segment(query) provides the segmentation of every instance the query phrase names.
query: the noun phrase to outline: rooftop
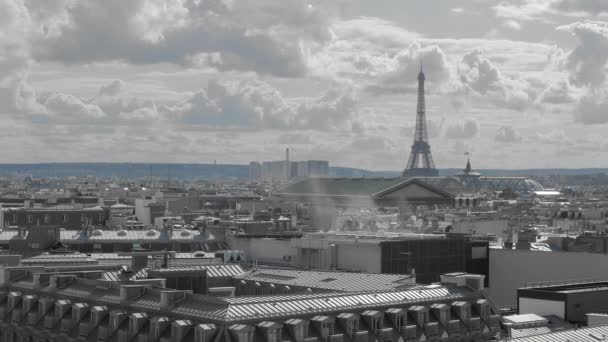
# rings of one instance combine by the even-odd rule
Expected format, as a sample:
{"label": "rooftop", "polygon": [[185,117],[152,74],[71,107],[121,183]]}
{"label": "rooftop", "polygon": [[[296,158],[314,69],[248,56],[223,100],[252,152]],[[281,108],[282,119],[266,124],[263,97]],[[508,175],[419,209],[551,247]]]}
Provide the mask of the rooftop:
{"label": "rooftop", "polygon": [[296,194],[303,194],[355,196],[370,196],[376,193],[393,186],[403,181],[403,178],[309,178],[296,183],[280,191],[281,193]]}
{"label": "rooftop", "polygon": [[555,285],[539,286],[529,287],[525,290],[538,291],[542,291],[560,293],[566,294],[569,293],[585,292],[594,291],[604,291],[608,290],[608,281],[596,281],[592,282],[588,282],[574,283]]}
{"label": "rooftop", "polygon": [[[159,312],[177,319],[189,319],[223,323],[228,322],[244,322],[256,320],[283,318],[287,316],[312,315],[353,310],[375,309],[434,302],[472,301],[482,299],[482,295],[468,287],[436,286],[421,286],[405,290],[394,291],[297,294],[249,297],[220,298],[186,293],[187,298],[168,309],[160,310],[160,288],[149,287],[145,294],[126,303],[120,301],[120,287],[103,281],[75,278],[70,284],[60,288],[43,287],[35,291],[42,295],[52,297],[112,306],[127,305],[133,310],[143,310],[147,312]],[[34,292],[34,283],[30,276],[6,285],[5,290],[10,291]]]}
{"label": "rooftop", "polygon": [[263,282],[292,286],[312,288],[331,291],[346,291],[350,292],[363,291],[374,291],[398,289],[411,286],[415,281],[413,276],[401,274],[379,274],[359,273],[337,272],[323,272],[292,270],[260,269],[234,277],[239,280]]}
{"label": "rooftop", "polygon": [[509,339],[509,341],[518,342],[597,342],[606,341],[608,334],[608,326],[599,326],[601,327],[585,328],[579,328],[581,329],[563,331],[525,337]]}

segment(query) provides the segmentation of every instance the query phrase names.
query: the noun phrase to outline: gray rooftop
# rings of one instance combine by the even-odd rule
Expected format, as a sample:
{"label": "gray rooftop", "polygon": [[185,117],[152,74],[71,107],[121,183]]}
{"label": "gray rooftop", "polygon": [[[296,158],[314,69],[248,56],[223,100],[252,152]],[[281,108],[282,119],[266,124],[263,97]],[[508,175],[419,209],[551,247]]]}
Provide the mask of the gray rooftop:
{"label": "gray rooftop", "polygon": [[522,337],[521,338],[509,339],[509,341],[520,342],[594,342],[605,341],[608,336],[608,326],[599,326],[601,327],[585,328],[551,333],[539,335]]}
{"label": "gray rooftop", "polygon": [[[96,305],[123,306],[127,305],[133,310],[140,310],[148,312],[158,312],[173,318],[222,323],[229,322],[242,322],[340,312],[347,311],[386,308],[398,306],[407,306],[423,303],[448,302],[465,300],[470,301],[482,298],[481,294],[468,287],[424,286],[398,291],[299,294],[247,297],[221,298],[192,294],[187,294],[187,298],[169,309],[161,310],[159,288],[151,288],[142,296],[128,303],[120,302],[120,288],[115,285],[108,286],[107,282],[77,278],[68,285],[62,288],[43,287],[35,291],[39,294],[55,298],[69,299],[75,302],[88,302]],[[30,279],[25,278],[6,285],[4,290],[11,291],[34,292],[34,282]]]}
{"label": "gray rooftop", "polygon": [[235,277],[235,279],[249,281],[270,283],[291,286],[305,287],[333,291],[348,291],[352,292],[361,291],[377,291],[398,289],[412,285],[415,281],[412,276],[401,274],[378,274],[358,273],[336,272],[325,272],[293,270],[259,269]]}

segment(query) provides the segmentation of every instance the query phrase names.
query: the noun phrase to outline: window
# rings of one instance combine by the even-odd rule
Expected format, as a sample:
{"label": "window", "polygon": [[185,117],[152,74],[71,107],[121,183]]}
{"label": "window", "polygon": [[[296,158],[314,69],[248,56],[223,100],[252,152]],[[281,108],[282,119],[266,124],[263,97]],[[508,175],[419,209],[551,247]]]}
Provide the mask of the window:
{"label": "window", "polygon": [[40,247],[40,243],[31,243],[30,246],[30,248],[35,249],[39,249]]}
{"label": "window", "polygon": [[50,218],[49,214],[45,214],[44,219],[44,223],[46,224],[50,223]]}
{"label": "window", "polygon": [[34,222],[33,221],[33,216],[30,214],[28,214],[27,218],[27,222],[30,223]]}
{"label": "window", "polygon": [[63,222],[66,223],[68,222],[68,216],[67,214],[63,214]]}

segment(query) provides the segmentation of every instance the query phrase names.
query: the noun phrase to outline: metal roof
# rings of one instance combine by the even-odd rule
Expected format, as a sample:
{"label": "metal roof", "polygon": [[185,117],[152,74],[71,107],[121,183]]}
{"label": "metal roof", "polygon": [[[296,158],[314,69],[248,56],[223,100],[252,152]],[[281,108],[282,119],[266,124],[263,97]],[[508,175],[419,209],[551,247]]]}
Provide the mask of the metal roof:
{"label": "metal roof", "polygon": [[85,211],[90,212],[88,211],[97,212],[103,212],[104,210],[101,206],[87,207],[82,207],[71,205],[55,205],[57,206],[43,207],[29,207],[9,208],[5,208],[12,211],[16,211],[39,212],[81,212]]}
{"label": "metal roof", "polygon": [[601,327],[585,328],[574,330],[563,331],[539,335],[522,337],[520,338],[509,339],[509,341],[520,342],[596,342],[605,341],[608,336],[608,326],[599,326]]}
{"label": "metal roof", "polygon": [[[222,322],[242,322],[320,314],[404,306],[422,303],[445,302],[468,300],[473,301],[483,296],[469,287],[448,287],[442,286],[430,288],[423,286],[406,290],[398,291],[299,294],[266,296],[222,298],[191,294],[187,294],[188,298],[165,310],[160,310],[160,300],[159,289],[150,287],[146,294],[126,304],[131,308],[157,312],[179,319],[191,319],[199,321]],[[120,305],[120,288],[114,285],[104,286],[103,282],[77,278],[70,284],[62,288],[54,288],[44,287],[35,291],[43,295],[58,298],[93,303],[97,305]],[[7,284],[5,288],[9,291],[33,291],[33,282],[27,279],[23,279],[16,282]]]}
{"label": "metal roof", "polygon": [[103,278],[106,280],[116,282],[126,280],[131,280],[144,279],[148,278],[149,271],[154,271],[155,273],[170,274],[174,272],[193,271],[207,271],[207,278],[231,278],[245,272],[240,265],[232,264],[228,264],[224,265],[205,265],[199,266],[177,265],[166,268],[144,268],[134,273],[126,273],[120,270],[116,270],[104,272]]}
{"label": "metal roof", "polygon": [[335,196],[372,196],[377,198],[403,187],[413,184],[417,184],[426,188],[430,191],[434,192],[447,198],[451,198],[452,194],[445,192],[439,188],[421,178],[412,177],[414,178],[309,178],[291,185],[275,194],[276,195],[282,195]]}
{"label": "metal roof", "polygon": [[242,274],[246,271],[239,265],[235,264],[226,264],[224,265],[216,265],[194,266],[189,266],[185,265],[181,266],[174,266],[166,268],[162,268],[150,269],[148,270],[160,273],[167,273],[187,271],[199,271],[206,270],[208,278],[231,278]]}
{"label": "metal roof", "polygon": [[76,243],[84,241],[96,242],[113,241],[145,241],[149,242],[167,240],[180,240],[185,241],[203,239],[203,235],[197,230],[173,230],[170,235],[168,232],[155,230],[95,230],[88,234],[81,230],[62,230],[60,233],[60,240],[67,243]]}
{"label": "metal roof", "polygon": [[95,259],[91,258],[85,254],[74,252],[76,253],[55,253],[57,254],[47,252],[33,257],[22,259],[22,264],[50,264],[73,263],[75,262],[80,263],[97,263]]}
{"label": "metal roof", "polygon": [[336,291],[347,291],[351,292],[362,291],[374,291],[398,289],[413,284],[415,280],[410,275],[404,274],[379,274],[359,273],[337,272],[323,272],[292,270],[260,269],[234,277],[240,280],[278,284],[282,285],[303,287]]}

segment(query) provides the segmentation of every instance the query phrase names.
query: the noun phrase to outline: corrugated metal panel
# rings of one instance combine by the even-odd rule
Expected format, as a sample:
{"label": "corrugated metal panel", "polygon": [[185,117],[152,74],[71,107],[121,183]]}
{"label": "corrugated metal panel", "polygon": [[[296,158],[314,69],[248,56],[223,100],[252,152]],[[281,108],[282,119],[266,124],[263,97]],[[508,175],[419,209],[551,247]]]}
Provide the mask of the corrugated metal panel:
{"label": "corrugated metal panel", "polygon": [[604,341],[608,335],[608,326],[600,326],[602,327],[587,328],[583,328],[575,330],[564,331],[547,334],[511,339],[508,341],[519,342],[556,342],[560,341],[585,342],[597,342]]}
{"label": "corrugated metal panel", "polygon": [[407,275],[399,274],[375,274],[336,272],[322,272],[287,270],[281,270],[264,269],[238,276],[237,279],[248,281],[256,281],[262,283],[268,283],[292,286],[305,287],[337,291],[377,291],[397,289],[413,283],[413,279]]}

